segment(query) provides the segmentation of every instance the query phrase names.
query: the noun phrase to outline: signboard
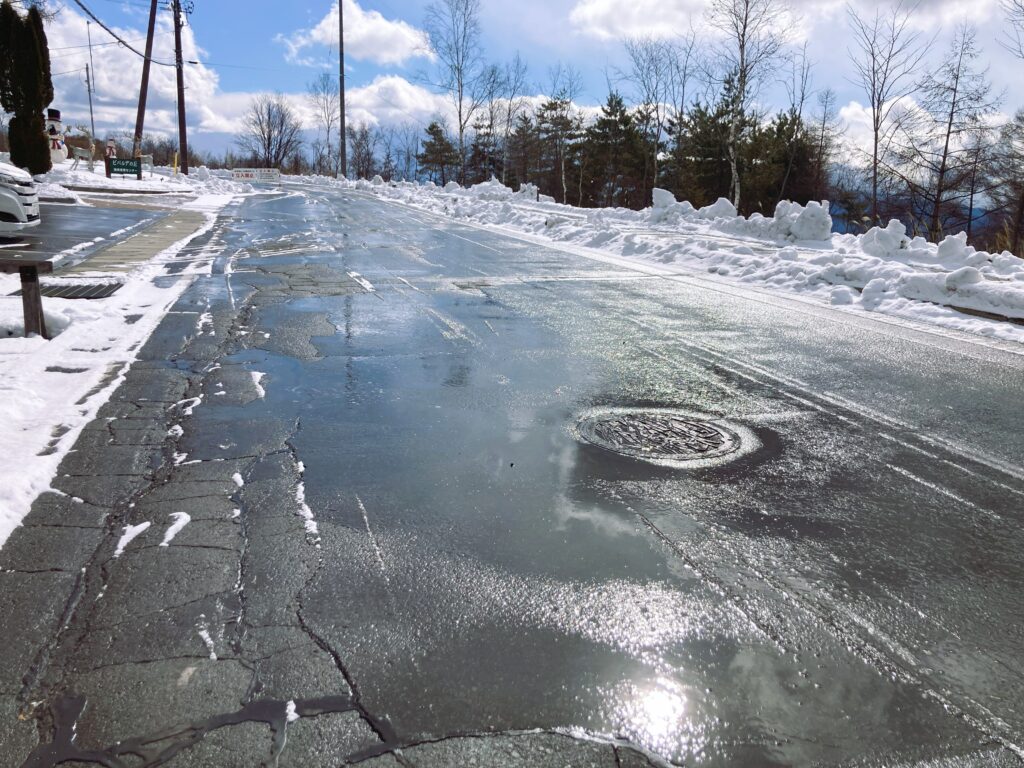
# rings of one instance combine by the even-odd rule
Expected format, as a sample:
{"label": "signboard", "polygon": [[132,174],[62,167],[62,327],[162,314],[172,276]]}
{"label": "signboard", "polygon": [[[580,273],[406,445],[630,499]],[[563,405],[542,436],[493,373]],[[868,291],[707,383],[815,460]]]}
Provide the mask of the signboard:
{"label": "signboard", "polygon": [[105,159],[107,178],[111,178],[112,174],[125,175],[135,175],[138,180],[142,180],[142,163],[140,159],[114,158],[109,157]]}
{"label": "signboard", "polygon": [[237,168],[232,170],[232,179],[254,182],[279,182],[281,178],[280,170],[275,168]]}

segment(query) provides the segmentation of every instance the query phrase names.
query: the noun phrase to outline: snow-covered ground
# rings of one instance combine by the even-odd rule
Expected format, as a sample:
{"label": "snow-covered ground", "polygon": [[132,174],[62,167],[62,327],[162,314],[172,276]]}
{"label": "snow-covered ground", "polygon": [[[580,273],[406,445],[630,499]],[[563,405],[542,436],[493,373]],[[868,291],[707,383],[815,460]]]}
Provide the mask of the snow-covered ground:
{"label": "snow-covered ground", "polygon": [[[140,348],[190,282],[189,274],[206,272],[219,246],[212,244],[188,257],[196,265],[178,280],[157,285],[153,278],[167,274],[167,263],[176,258],[188,243],[214,226],[215,214],[238,194],[252,189],[247,185],[204,184],[197,179],[187,186],[190,194],[207,190],[179,207],[204,212],[207,221],[204,227],[173,244],[121,279],[126,284],[110,298],[84,301],[47,298],[43,301],[47,327],[53,339],[24,338],[21,297],[11,295],[19,286],[18,275],[0,275],[0,425],[0,455],[18,459],[0,466],[0,547],[27,513],[35,497],[48,488],[60,462],[74,444],[82,430],[119,385]],[[101,273],[94,275],[76,275],[74,279],[92,283],[115,279]],[[74,246],[62,255],[69,255],[82,246]]]}
{"label": "snow-covered ground", "polygon": [[192,170],[189,176],[175,175],[172,169],[164,167],[144,170],[142,180],[129,176],[115,176],[106,179],[103,161],[95,161],[93,171],[89,171],[88,166],[84,161],[80,162],[77,170],[72,170],[73,160],[66,160],[47,173],[35,177],[42,200],[82,202],[75,190],[117,193],[231,194],[252,190],[252,186],[231,181],[229,171],[212,171],[203,166]]}
{"label": "snow-covered ground", "polygon": [[[583,209],[555,203],[529,186],[515,193],[494,180],[464,190],[452,182],[444,188],[408,183],[389,185],[378,179],[354,182],[320,179],[321,183],[357,189],[464,222],[523,233],[632,259],[671,265],[673,269],[802,296],[849,311],[879,313],[1024,344],[1024,326],[1000,318],[1024,319],[1024,261],[1008,252],[986,253],[967,246],[965,235],[950,236],[937,245],[909,236],[898,220],[860,235],[833,235],[827,201],[805,206],[782,201],[772,216],[737,217],[735,208],[725,198],[700,210],[662,190],[655,190],[653,207],[639,212],[626,209]],[[980,317],[961,310],[993,314],[999,318]]]}

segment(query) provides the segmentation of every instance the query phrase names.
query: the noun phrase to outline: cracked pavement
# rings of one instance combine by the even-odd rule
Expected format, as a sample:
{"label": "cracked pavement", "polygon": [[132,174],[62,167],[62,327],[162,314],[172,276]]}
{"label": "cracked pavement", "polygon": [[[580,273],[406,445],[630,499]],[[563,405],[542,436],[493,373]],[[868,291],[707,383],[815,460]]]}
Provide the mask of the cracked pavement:
{"label": "cracked pavement", "polygon": [[[1013,766],[1024,727],[1020,657],[1022,564],[1018,522],[1024,479],[1005,469],[1022,444],[1016,416],[971,439],[959,456],[948,445],[962,430],[909,402],[934,353],[909,332],[863,326],[861,345],[828,365],[877,372],[861,383],[834,373],[843,398],[812,395],[793,381],[825,360],[791,305],[702,292],[508,238],[460,228],[354,195],[296,187],[291,193],[251,199],[223,214],[207,238],[221,254],[172,309],[18,530],[1,550],[0,766],[48,768],[62,763],[119,766],[564,765],[859,765]],[[679,472],[583,445],[572,426],[589,408],[676,407],[742,422],[750,453],[719,466]],[[945,406],[984,409],[1018,387],[1021,364],[999,353],[928,340],[942,347]],[[862,407],[880,379],[898,393],[887,422]],[[760,340],[744,336],[766,312],[773,322]],[[990,389],[967,385],[979,366],[988,366]],[[894,374],[881,348],[913,362]],[[753,361],[788,374],[768,377]],[[188,521],[165,543],[179,514]]]}

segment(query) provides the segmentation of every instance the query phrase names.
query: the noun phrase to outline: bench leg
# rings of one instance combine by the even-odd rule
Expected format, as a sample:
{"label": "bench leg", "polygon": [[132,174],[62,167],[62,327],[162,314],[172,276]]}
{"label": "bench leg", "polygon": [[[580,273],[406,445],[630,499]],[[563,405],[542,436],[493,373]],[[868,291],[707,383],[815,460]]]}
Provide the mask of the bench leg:
{"label": "bench leg", "polygon": [[50,339],[46,329],[41,299],[41,294],[37,269],[32,266],[26,266],[19,269],[21,279],[25,332],[26,337],[33,333],[37,333],[45,339]]}

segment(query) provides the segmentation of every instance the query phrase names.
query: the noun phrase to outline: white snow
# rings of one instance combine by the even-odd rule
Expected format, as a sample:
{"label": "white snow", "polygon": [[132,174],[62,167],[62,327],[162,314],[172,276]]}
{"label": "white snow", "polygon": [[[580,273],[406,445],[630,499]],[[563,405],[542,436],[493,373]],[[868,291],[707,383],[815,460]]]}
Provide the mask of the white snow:
{"label": "white snow", "polygon": [[358,273],[349,271],[347,274],[365,290],[370,293],[375,292],[375,288],[370,281],[365,278]]}
{"label": "white snow", "polygon": [[232,475],[232,479],[236,486],[240,488],[244,487],[244,479],[240,473],[237,472]]}
{"label": "white snow", "polygon": [[149,528],[151,524],[149,521],[132,526],[131,525],[124,527],[122,535],[119,540],[114,553],[115,558],[119,557],[124,551],[127,546],[130,542]]}
{"label": "white snow", "polygon": [[80,162],[77,170],[71,170],[74,160],[65,160],[46,173],[35,177],[42,197],[50,199],[81,201],[73,189],[98,192],[121,193],[127,192],[193,194],[230,196],[254,192],[250,184],[231,180],[229,171],[212,171],[204,165],[192,170],[189,176],[175,175],[172,168],[160,167],[144,170],[142,181],[130,176],[115,176],[106,179],[104,164],[101,160],[94,163],[94,170],[90,172],[86,163]]}
{"label": "white snow", "polygon": [[265,388],[262,385],[262,381],[266,374],[262,372],[253,371],[251,374],[254,386],[256,388],[258,396],[261,399],[265,398],[266,392]]}
{"label": "white snow", "polygon": [[190,515],[184,512],[175,512],[168,515],[173,519],[173,523],[169,526],[159,546],[162,547],[168,547],[177,534],[191,521]]}
{"label": "white snow", "polygon": [[216,661],[218,657],[215,651],[215,647],[214,642],[209,630],[205,614],[200,614],[200,620],[197,626],[197,632],[209,651],[209,660]]}
{"label": "white snow", "polygon": [[[190,241],[210,230],[216,218],[211,211],[226,200],[213,201],[201,197],[180,207],[206,211],[207,224],[123,276],[124,286],[110,298],[86,301],[50,298],[42,300],[48,329],[55,338],[24,337],[21,297],[11,295],[19,286],[18,275],[0,275],[0,425],[0,455],[19,457],[0,468],[0,547],[21,521],[38,495],[48,489],[59,465],[84,428],[119,385],[138,351],[191,281],[190,276],[157,285],[155,279],[167,275],[169,263],[176,260]],[[111,278],[103,273],[84,278],[91,282],[102,282]],[[129,315],[141,315],[133,324],[125,320]]]}
{"label": "white snow", "polygon": [[286,705],[286,721],[289,723],[299,720],[300,716],[297,712],[296,705],[294,700],[289,700]]}
{"label": "white snow", "polygon": [[[324,179],[321,183],[355,189],[464,223],[524,235],[528,239],[568,244],[572,250],[669,265],[673,274],[693,275],[801,296],[849,312],[870,312],[894,315],[923,323],[1024,344],[1024,327],[999,318],[1024,319],[1024,260],[1008,252],[987,254],[967,245],[965,234],[950,235],[937,244],[910,235],[897,220],[861,235],[834,234],[827,200],[801,205],[782,200],[771,216],[739,217],[729,200],[721,199],[699,210],[665,190],[655,189],[650,209],[583,209],[544,200],[530,184],[516,192],[493,180],[465,189],[452,182],[445,186],[399,182],[385,185]],[[978,316],[972,312],[992,313],[996,318]]]}
{"label": "white snow", "polygon": [[199,395],[194,397],[181,400],[170,407],[173,408],[181,408],[181,415],[188,417],[192,416],[195,408],[202,403],[203,395]]}
{"label": "white snow", "polygon": [[297,514],[303,518],[306,532],[313,535],[318,535],[318,526],[313,513],[306,501],[304,483],[300,480],[297,485],[295,497],[298,505]]}

